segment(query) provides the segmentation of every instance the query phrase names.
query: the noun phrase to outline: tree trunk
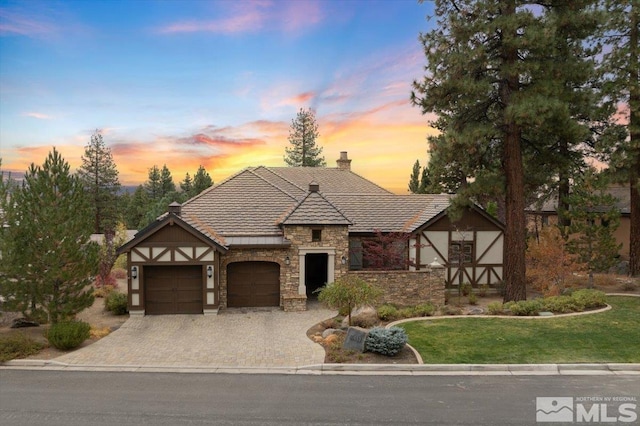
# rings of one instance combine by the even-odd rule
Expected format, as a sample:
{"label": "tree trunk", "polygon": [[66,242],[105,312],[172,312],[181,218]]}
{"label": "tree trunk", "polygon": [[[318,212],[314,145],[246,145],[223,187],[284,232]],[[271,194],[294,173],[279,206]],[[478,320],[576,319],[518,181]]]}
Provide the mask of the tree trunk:
{"label": "tree trunk", "polygon": [[629,127],[630,131],[629,156],[630,162],[629,173],[630,197],[630,276],[640,276],[640,152],[640,69],[638,53],[638,19],[640,6],[636,3],[632,3],[631,17],[632,19],[630,37],[630,69],[629,100],[630,116]]}
{"label": "tree trunk", "polygon": [[[525,228],[524,175],[523,162],[521,148],[521,130],[513,117],[506,113],[506,109],[514,102],[513,95],[519,90],[519,80],[517,72],[518,53],[513,41],[517,36],[515,30],[504,30],[503,35],[503,72],[504,78],[500,84],[500,95],[503,105],[503,116],[504,134],[502,160],[506,181],[505,208],[505,216],[506,222],[504,242],[504,275],[505,287],[504,302],[526,300],[525,265],[525,245],[526,241]],[[512,19],[516,9],[514,0],[504,1],[504,16]]]}
{"label": "tree trunk", "polygon": [[[568,165],[564,164],[561,164],[559,174],[558,199],[557,211],[558,215],[558,225],[562,236],[566,239],[568,232],[568,227],[570,223],[567,213],[570,207],[567,201],[570,189],[569,178]],[[568,158],[568,142],[564,138],[560,141],[559,154],[561,161]]]}

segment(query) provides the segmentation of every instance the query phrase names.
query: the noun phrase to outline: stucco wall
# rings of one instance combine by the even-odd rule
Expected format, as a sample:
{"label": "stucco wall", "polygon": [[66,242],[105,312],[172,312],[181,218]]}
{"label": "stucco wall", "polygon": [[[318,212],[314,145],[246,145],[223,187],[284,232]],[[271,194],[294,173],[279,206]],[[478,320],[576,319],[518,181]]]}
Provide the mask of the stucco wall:
{"label": "stucco wall", "polygon": [[432,271],[427,270],[413,271],[350,271],[349,273],[369,283],[374,284],[381,288],[384,292],[379,302],[382,303],[391,303],[400,306],[411,306],[430,301],[435,305],[444,305],[444,291],[445,287],[444,278],[444,269],[440,268]]}

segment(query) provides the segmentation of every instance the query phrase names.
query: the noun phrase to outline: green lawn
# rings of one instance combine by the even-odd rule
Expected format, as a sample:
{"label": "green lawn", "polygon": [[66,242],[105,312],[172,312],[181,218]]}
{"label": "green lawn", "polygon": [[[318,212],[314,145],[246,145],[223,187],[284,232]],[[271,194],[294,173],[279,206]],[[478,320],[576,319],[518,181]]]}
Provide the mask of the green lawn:
{"label": "green lawn", "polygon": [[470,363],[481,364],[504,363],[595,363],[606,362],[635,363],[640,362],[640,298],[611,296],[606,299],[613,309],[602,313],[564,318],[538,319],[504,319],[488,317],[482,318],[442,319],[412,322],[401,324],[409,336],[409,342],[421,355],[425,364],[455,364]]}

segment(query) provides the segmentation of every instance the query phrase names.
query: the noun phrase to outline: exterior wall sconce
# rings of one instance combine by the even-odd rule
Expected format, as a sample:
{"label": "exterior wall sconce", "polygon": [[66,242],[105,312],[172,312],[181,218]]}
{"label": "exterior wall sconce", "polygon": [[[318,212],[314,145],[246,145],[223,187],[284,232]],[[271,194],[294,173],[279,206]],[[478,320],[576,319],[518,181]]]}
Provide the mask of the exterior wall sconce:
{"label": "exterior wall sconce", "polygon": [[342,256],[341,259],[341,263],[342,265],[346,265],[347,261],[346,257],[344,256]]}
{"label": "exterior wall sconce", "polygon": [[213,267],[210,265],[208,265],[206,269],[207,271],[207,276],[208,278],[212,278],[213,276]]}
{"label": "exterior wall sconce", "polygon": [[138,275],[138,268],[137,266],[133,266],[131,269],[131,276],[133,279],[137,279]]}
{"label": "exterior wall sconce", "polygon": [[286,265],[290,265],[290,260],[289,256],[286,256],[285,261],[284,261]]}

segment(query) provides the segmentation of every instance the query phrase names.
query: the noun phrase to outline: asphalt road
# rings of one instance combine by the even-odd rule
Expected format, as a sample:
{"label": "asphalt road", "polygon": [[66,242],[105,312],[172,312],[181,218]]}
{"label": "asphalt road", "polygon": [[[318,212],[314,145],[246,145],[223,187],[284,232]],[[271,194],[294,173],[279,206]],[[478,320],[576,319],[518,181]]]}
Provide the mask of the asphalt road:
{"label": "asphalt road", "polygon": [[69,425],[366,425],[397,424],[412,425],[424,424],[445,425],[536,425],[536,397],[634,397],[640,400],[640,376],[345,376],[274,375],[74,372],[20,370],[0,370],[0,425]]}

